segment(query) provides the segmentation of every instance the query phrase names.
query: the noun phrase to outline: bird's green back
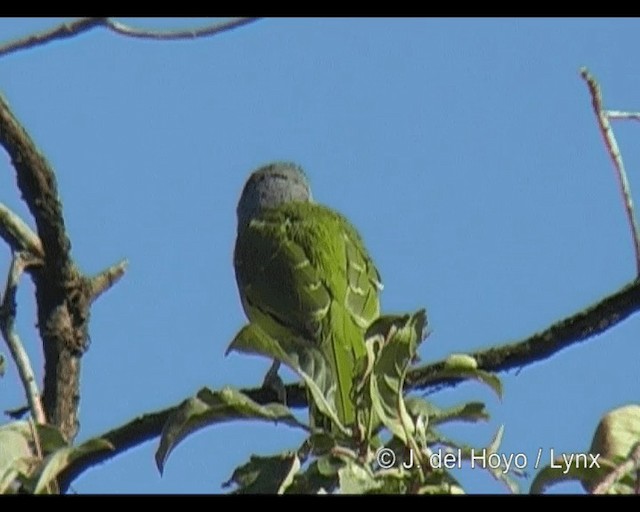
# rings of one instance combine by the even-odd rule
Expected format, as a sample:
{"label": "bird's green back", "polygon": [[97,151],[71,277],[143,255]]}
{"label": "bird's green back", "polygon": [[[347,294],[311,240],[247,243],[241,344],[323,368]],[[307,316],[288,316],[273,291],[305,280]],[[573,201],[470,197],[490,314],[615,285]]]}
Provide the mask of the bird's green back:
{"label": "bird's green back", "polygon": [[355,414],[350,395],[355,361],[365,353],[363,334],[367,327],[379,316],[379,291],[381,287],[379,274],[355,228],[340,214],[324,206],[309,202],[289,202],[263,211],[239,232],[234,253],[236,276],[244,309],[250,321],[258,325],[274,338],[293,333],[319,346],[330,363],[337,381],[336,406],[339,418],[346,424],[354,422]]}

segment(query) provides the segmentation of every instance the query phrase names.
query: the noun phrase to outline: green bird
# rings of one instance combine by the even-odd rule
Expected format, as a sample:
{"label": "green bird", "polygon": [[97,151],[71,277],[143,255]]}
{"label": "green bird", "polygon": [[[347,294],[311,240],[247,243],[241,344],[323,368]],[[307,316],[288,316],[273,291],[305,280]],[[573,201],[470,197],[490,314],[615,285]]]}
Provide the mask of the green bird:
{"label": "green bird", "polygon": [[[292,334],[318,346],[329,363],[337,384],[335,405],[338,417],[345,426],[355,421],[355,410],[350,396],[355,362],[365,354],[364,335],[367,328],[379,315],[379,292],[382,288],[379,274],[358,233],[345,217],[329,208],[314,202],[306,175],[301,167],[289,162],[275,162],[258,169],[251,174],[244,187],[237,208],[238,223],[234,257],[236,279],[243,308],[250,322],[275,339]],[[279,363],[275,362],[270,372],[276,375]]]}

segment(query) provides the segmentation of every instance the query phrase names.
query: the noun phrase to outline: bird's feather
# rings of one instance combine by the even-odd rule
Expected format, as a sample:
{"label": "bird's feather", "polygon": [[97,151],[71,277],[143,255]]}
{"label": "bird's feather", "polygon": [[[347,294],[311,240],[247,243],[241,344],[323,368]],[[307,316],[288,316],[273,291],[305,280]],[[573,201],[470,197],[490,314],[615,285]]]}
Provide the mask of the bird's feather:
{"label": "bird's feather", "polygon": [[350,397],[355,361],[365,353],[363,335],[366,329],[379,315],[379,291],[381,287],[380,277],[356,230],[343,216],[324,206],[308,202],[291,202],[261,211],[238,235],[234,252],[234,261],[238,286],[243,306],[248,317],[273,337],[293,333],[320,347],[330,363],[337,381],[336,406],[339,418],[347,424],[352,423],[355,415]]}

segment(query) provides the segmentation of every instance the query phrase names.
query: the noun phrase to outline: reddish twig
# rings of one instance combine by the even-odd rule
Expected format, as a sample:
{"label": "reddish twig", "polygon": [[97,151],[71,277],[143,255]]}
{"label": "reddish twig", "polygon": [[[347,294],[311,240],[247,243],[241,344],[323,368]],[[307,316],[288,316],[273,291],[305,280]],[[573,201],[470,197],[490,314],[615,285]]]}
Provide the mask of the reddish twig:
{"label": "reddish twig", "polygon": [[[602,95],[600,87],[595,79],[586,68],[582,68],[580,72],[588,87],[592,98],[592,105],[598,121],[599,128],[605,143],[608,152],[613,162],[627,217],[632,234],[633,241],[636,259],[636,267],[637,275],[640,276],[640,233],[635,218],[631,193],[621,154],[612,129],[609,120],[613,118],[619,119],[623,113],[615,111],[607,112],[603,107]],[[638,118],[638,114],[634,114],[626,117]]]}
{"label": "reddish twig", "polygon": [[599,483],[598,483],[591,493],[595,494],[606,494],[614,484],[629,473],[640,468],[640,442],[634,445],[629,454],[628,458],[609,474]]}

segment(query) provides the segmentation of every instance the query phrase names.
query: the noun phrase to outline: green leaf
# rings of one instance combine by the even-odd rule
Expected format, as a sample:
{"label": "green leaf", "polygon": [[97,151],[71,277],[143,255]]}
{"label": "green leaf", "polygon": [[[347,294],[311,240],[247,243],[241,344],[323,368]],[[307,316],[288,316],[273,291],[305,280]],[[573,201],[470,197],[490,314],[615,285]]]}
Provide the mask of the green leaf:
{"label": "green leaf", "polygon": [[279,403],[260,405],[238,390],[226,387],[219,391],[214,391],[207,388],[201,389],[195,396],[184,401],[171,415],[164,426],[160,442],[155,458],[158,469],[162,474],[168,456],[179,443],[190,434],[209,425],[236,420],[259,420],[285,424],[307,430],[307,426],[297,420],[289,408]]}
{"label": "green leaf", "polygon": [[486,448],[489,453],[498,453],[499,448],[501,444],[504,433],[504,425],[500,425],[500,426],[496,432],[493,439],[487,448]]}
{"label": "green leaf", "polygon": [[276,340],[267,334],[255,324],[248,324],[240,330],[227,349],[227,353],[234,350],[239,352],[262,355],[272,359],[276,359],[287,365],[302,378],[315,404],[322,413],[331,419],[341,432],[349,434],[338,418],[333,399],[335,393],[336,385],[325,357],[319,349],[303,340],[293,337],[283,337]]}
{"label": "green leaf", "polygon": [[[593,438],[589,452],[594,455],[598,454],[599,460],[605,459],[617,463],[621,463],[628,458],[636,443],[640,442],[640,405],[632,404],[615,409],[606,414],[599,423]],[[591,491],[599,481],[592,479],[582,481],[585,490]],[[610,489],[609,493],[626,492],[626,486],[623,482],[615,485]]]}
{"label": "green leaf", "polygon": [[364,494],[370,491],[381,488],[383,484],[375,478],[371,471],[354,461],[349,460],[338,470],[340,494]]}
{"label": "green leaf", "polygon": [[21,461],[32,458],[33,454],[30,447],[31,437],[30,428],[27,421],[20,421],[7,424],[0,427],[0,494],[10,491],[12,484],[23,468]]}
{"label": "green leaf", "polygon": [[38,436],[38,440],[42,453],[45,455],[49,454],[61,448],[68,447],[68,445],[58,428],[52,425],[44,424],[36,425]]}
{"label": "green leaf", "polygon": [[476,370],[478,366],[477,362],[475,358],[467,354],[452,354],[445,360],[445,368],[450,369]]}
{"label": "green leaf", "polygon": [[366,337],[367,353],[375,355],[375,361],[370,379],[370,386],[369,390],[372,407],[380,421],[396,436],[406,443],[415,430],[415,426],[412,419],[407,411],[403,397],[403,387],[407,371],[416,354],[418,344],[422,341],[426,326],[426,310],[420,310],[412,315],[396,316],[384,316],[377,320],[367,331]]}
{"label": "green leaf", "polygon": [[336,437],[324,431],[317,431],[310,435],[307,440],[311,453],[316,456],[319,456],[328,454],[336,447],[337,443]]}
{"label": "green leaf", "polygon": [[486,449],[487,458],[491,454],[499,454],[501,463],[498,465],[487,464],[486,468],[489,472],[496,480],[501,482],[513,493],[519,493],[520,489],[518,483],[509,475],[514,474],[522,475],[520,470],[512,465],[518,462],[515,458],[517,454],[503,454],[498,451],[501,445],[504,432],[504,427],[502,424],[498,429],[492,441]]}
{"label": "green leaf", "polygon": [[[616,469],[618,464],[626,459],[633,448],[640,438],[640,406],[633,404],[618,408],[606,414],[599,423],[593,438],[589,452],[585,454],[566,454],[555,458],[552,463],[540,470],[531,485],[530,493],[543,493],[547,487],[562,481],[573,480],[579,480],[586,491],[590,492],[612,472]],[[633,492],[633,478],[629,475],[625,475],[608,490],[608,494],[625,494]]]}
{"label": "green leaf", "polygon": [[499,378],[494,374],[477,368],[477,361],[472,356],[465,354],[452,354],[446,360],[443,369],[437,373],[437,378],[475,379],[489,386],[501,400],[503,393],[502,384]]}
{"label": "green leaf", "polygon": [[530,490],[530,494],[541,494],[549,487],[558,483],[569,481],[586,481],[599,480],[603,478],[611,471],[615,469],[615,465],[608,461],[600,459],[598,461],[600,468],[591,468],[587,467],[583,464],[568,464],[560,457],[556,457],[552,463],[542,468],[536,475],[531,485]]}
{"label": "green leaf", "polygon": [[107,450],[114,450],[113,444],[102,438],[94,438],[83,443],[76,447],[66,447],[57,450],[46,458],[39,474],[34,493],[39,494],[47,492],[49,486],[55,484],[55,479],[63,470],[77,459],[92,453]]}
{"label": "green leaf", "polygon": [[599,423],[593,438],[590,450],[590,453],[597,454],[604,458],[611,460],[622,459],[626,458],[633,447],[640,439],[640,405],[628,405],[616,409],[606,414]]}
{"label": "green leaf", "polygon": [[[37,444],[41,452],[45,456],[68,445],[57,428],[51,425],[41,424],[35,424],[31,425],[29,421],[16,421],[0,427],[0,493],[7,491],[18,476],[26,483],[26,487],[33,489],[35,484],[32,477],[33,472],[39,474],[42,464],[30,447]],[[33,427],[38,435],[36,440],[33,435]]]}
{"label": "green leaf", "polygon": [[6,367],[5,363],[6,361],[3,355],[1,353],[0,356],[0,377],[3,377],[5,373]]}
{"label": "green leaf", "polygon": [[453,421],[475,422],[489,419],[489,415],[483,402],[470,402],[449,408],[443,409],[439,408],[420,397],[410,397],[405,397],[405,402],[408,410],[412,416],[416,417],[418,414],[427,415],[429,419],[429,424],[433,426]]}
{"label": "green leaf", "polygon": [[338,486],[338,471],[344,464],[343,460],[330,456],[322,456],[311,462],[305,472],[300,472],[296,475],[292,484],[285,492],[293,494],[315,494],[331,492]]}
{"label": "green leaf", "polygon": [[240,487],[233,492],[239,494],[283,494],[291,484],[300,467],[300,461],[295,452],[283,452],[285,453],[267,457],[251,456],[250,461],[235,470],[229,481],[223,483],[224,488],[234,484]]}
{"label": "green leaf", "polygon": [[464,494],[464,491],[457,480],[447,471],[440,469],[435,469],[427,473],[425,478],[419,478],[419,472],[412,470],[408,470],[399,467],[381,471],[376,474],[376,480],[382,484],[379,488],[369,491],[370,494]]}

